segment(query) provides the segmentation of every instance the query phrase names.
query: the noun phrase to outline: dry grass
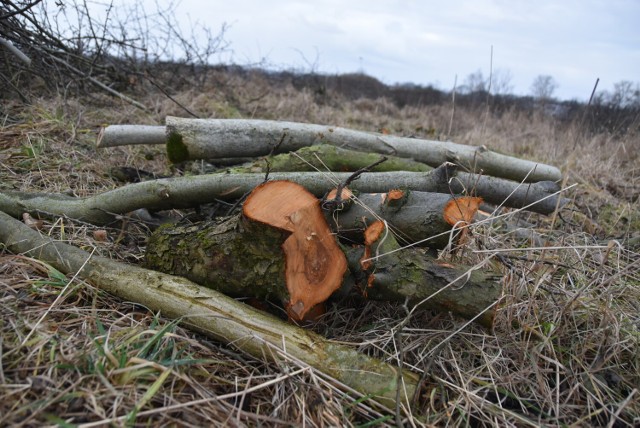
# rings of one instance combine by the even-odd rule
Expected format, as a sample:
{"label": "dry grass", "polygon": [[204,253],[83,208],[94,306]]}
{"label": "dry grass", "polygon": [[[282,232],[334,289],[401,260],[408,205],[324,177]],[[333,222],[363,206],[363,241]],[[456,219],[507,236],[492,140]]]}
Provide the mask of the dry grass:
{"label": "dry grass", "polygon": [[[585,136],[579,127],[561,127],[548,118],[508,112],[497,118],[482,111],[457,111],[449,136],[450,106],[400,109],[385,99],[346,101],[331,95],[320,100],[310,91],[297,91],[292,86],[270,87],[268,82],[255,76],[249,83],[234,76],[201,91],[175,93],[176,100],[205,117],[251,117],[324,123],[431,138],[449,138],[462,143],[483,144],[501,151],[563,167],[568,185],[579,183],[566,194],[573,202],[557,216],[548,217],[507,211],[506,217],[526,222],[552,246],[541,250],[511,233],[485,222],[474,227],[472,242],[460,253],[442,257],[476,263],[492,257],[489,263],[502,273],[505,295],[493,332],[444,314],[418,312],[404,325],[405,310],[391,304],[338,305],[314,328],[333,339],[352,344],[363,352],[402,364],[424,375],[426,388],[413,414],[404,424],[519,426],[637,426],[640,422],[640,269],[639,144],[636,136],[618,140],[605,135]],[[77,278],[65,276],[44,263],[0,249],[0,426],[80,425],[353,426],[397,424],[395,416],[365,399],[356,401],[312,371],[289,361],[275,366],[237,353],[230,347],[211,342],[142,307],[117,300]],[[121,148],[98,152],[92,147],[98,127],[104,123],[161,123],[165,114],[185,115],[181,109],[161,96],[150,94],[143,101],[152,108],[150,114],[96,95],[89,100],[47,99],[28,107],[6,105],[0,136],[0,189],[70,193],[82,197],[119,186],[107,173],[112,166],[131,166],[162,174],[172,174],[159,148]],[[42,232],[105,256],[136,264],[144,253],[146,227],[132,223],[107,231],[107,241],[96,238],[97,227],[65,219],[46,220]]]}

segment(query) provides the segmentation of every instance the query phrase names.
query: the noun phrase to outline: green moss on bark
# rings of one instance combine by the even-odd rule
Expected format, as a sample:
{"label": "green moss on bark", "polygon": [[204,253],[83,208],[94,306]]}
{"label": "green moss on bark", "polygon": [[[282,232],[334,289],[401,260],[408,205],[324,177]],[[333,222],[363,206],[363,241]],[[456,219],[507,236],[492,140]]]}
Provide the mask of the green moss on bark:
{"label": "green moss on bark", "polygon": [[185,161],[189,159],[189,151],[186,145],[184,144],[182,135],[176,131],[170,128],[169,128],[166,146],[167,155],[170,162],[175,163],[179,163]]}
{"label": "green moss on bark", "polygon": [[168,225],[160,228],[150,237],[145,258],[146,267],[166,273],[182,276],[205,286],[235,297],[244,297],[248,296],[264,299],[272,298],[284,301],[288,298],[284,274],[285,268],[281,245],[288,234],[271,228],[245,225],[239,218],[234,218],[221,223],[210,222],[202,224],[185,226]]}

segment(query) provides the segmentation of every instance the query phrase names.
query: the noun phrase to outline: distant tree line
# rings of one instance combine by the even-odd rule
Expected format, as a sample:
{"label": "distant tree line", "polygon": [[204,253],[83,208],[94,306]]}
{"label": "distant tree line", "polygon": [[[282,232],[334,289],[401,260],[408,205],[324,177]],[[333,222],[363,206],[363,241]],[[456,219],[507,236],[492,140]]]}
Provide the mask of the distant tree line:
{"label": "distant tree line", "polygon": [[[608,132],[614,134],[621,134],[640,131],[640,84],[627,81],[616,83],[612,91],[600,91],[596,93],[590,104],[573,100],[558,100],[552,96],[559,86],[555,79],[548,75],[537,76],[531,84],[530,95],[520,96],[512,94],[511,72],[498,70],[491,78],[491,82],[479,71],[470,74],[459,87],[455,88],[455,106],[474,109],[488,107],[491,113],[499,115],[509,110],[532,114],[539,113],[552,117],[562,123],[573,123],[579,120],[586,129],[593,132]],[[253,70],[262,74],[274,85],[291,84],[298,90],[306,89],[311,91],[319,102],[333,93],[339,94],[349,100],[386,98],[401,108],[405,106],[425,106],[452,103],[453,91],[444,91],[431,85],[426,86],[410,83],[388,85],[365,73],[325,74],[314,72]]]}
{"label": "distant tree line", "polygon": [[[533,80],[528,97],[513,95],[512,75],[508,70],[494,69],[487,78],[480,69],[468,75],[459,85],[448,91],[431,86],[408,83],[388,85],[362,72],[330,75],[317,73],[317,64],[309,64],[311,72],[289,70],[271,71],[258,67],[244,67],[232,65],[211,65],[214,57],[226,50],[229,44],[224,38],[225,26],[216,34],[205,28],[191,28],[185,37],[175,21],[175,4],[148,13],[138,3],[125,10],[115,10],[110,6],[101,22],[93,18],[86,2],[78,0],[56,3],[47,3],[40,0],[19,0],[0,3],[0,99],[16,97],[28,102],[32,93],[39,96],[41,92],[87,94],[89,87],[126,98],[124,94],[156,88],[166,93],[190,86],[202,87],[208,79],[215,78],[211,71],[246,77],[259,73],[273,85],[290,84],[297,88],[311,91],[318,103],[329,102],[333,93],[350,100],[386,98],[399,107],[441,105],[455,102],[456,107],[485,110],[497,115],[512,110],[528,114],[544,114],[563,123],[573,123],[579,119],[586,129],[596,132],[625,133],[639,131],[640,85],[629,81],[615,83],[612,91],[598,91],[589,104],[573,101],[560,101],[553,97],[558,85],[552,76],[542,74]],[[161,32],[152,32],[149,28],[162,28]]]}

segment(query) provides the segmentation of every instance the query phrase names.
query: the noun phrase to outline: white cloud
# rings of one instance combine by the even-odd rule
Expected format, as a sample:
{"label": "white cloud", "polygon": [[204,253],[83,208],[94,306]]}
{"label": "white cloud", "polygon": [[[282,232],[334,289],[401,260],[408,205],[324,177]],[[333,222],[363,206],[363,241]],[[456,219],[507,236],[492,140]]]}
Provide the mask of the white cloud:
{"label": "white cloud", "polygon": [[[488,76],[491,45],[494,49],[493,66],[511,71],[516,93],[526,94],[535,76],[550,73],[559,83],[557,94],[564,98],[587,98],[596,76],[612,83],[623,79],[639,81],[640,60],[640,2],[633,0],[543,0],[535,2],[520,0],[486,0],[412,1],[316,0],[312,2],[279,0],[269,2],[248,0],[223,1],[183,0],[177,10],[179,20],[186,23],[186,16],[216,29],[225,22],[231,25],[226,36],[232,47],[234,60],[240,63],[255,63],[266,57],[269,63],[279,66],[303,69],[319,55],[317,65],[325,72],[348,72],[360,69],[388,83],[410,81],[421,84],[438,83],[447,88],[451,87],[456,73],[459,81],[479,68]],[[155,0],[143,0],[149,10],[154,7]]]}

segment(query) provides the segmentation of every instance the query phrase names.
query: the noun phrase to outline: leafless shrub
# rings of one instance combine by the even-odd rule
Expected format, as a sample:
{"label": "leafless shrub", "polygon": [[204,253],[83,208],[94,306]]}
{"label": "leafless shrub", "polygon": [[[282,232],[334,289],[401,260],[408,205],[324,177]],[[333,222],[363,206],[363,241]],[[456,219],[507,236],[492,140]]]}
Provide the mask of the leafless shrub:
{"label": "leafless shrub", "polygon": [[[124,96],[122,92],[150,86],[176,88],[184,85],[188,76],[190,85],[203,85],[214,57],[229,47],[224,38],[225,26],[216,34],[206,27],[192,24],[190,32],[185,32],[175,17],[177,6],[173,1],[165,7],[151,11],[145,10],[141,2],[127,3],[116,8],[112,2],[107,4],[86,0],[81,1],[48,3],[20,1],[5,1],[0,8],[0,38],[6,46],[12,45],[15,50],[0,49],[0,54],[4,60],[0,66],[0,88],[4,97],[14,94],[27,101],[32,93],[41,94],[45,91],[64,94],[70,93],[85,94],[97,89],[125,99],[135,105],[135,101]],[[19,61],[16,50],[31,61]],[[180,73],[176,73],[176,67],[180,67]]]}

